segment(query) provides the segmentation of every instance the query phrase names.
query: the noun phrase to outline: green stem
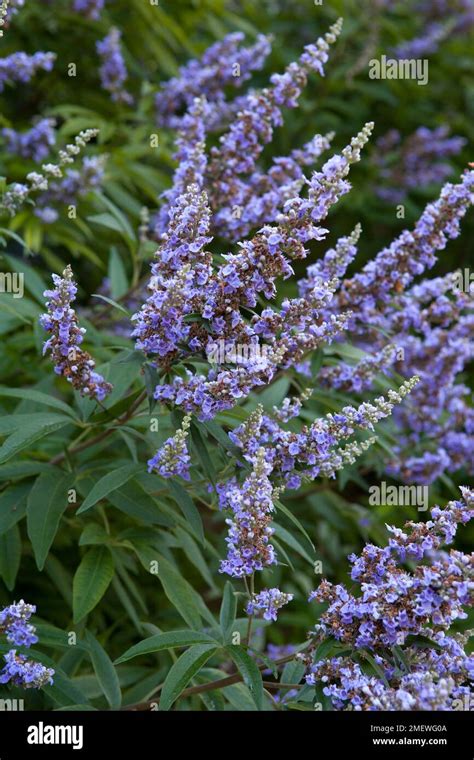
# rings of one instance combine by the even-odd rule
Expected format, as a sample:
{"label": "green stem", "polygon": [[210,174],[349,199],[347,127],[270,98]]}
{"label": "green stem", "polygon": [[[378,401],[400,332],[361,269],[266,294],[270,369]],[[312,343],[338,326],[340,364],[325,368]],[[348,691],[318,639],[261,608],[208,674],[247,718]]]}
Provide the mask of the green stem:
{"label": "green stem", "polygon": [[[69,454],[74,454],[79,453],[88,448],[104,440],[114,433],[118,426],[122,425],[128,421],[133,415],[136,410],[147,397],[145,389],[137,398],[130,407],[128,411],[121,417],[117,419],[117,424],[113,427],[103,431],[99,434],[89,439],[78,445],[74,445],[71,449],[67,449]],[[66,453],[62,452],[51,459],[49,464],[56,465],[63,461],[66,457]],[[78,438],[75,443],[77,444]]]}

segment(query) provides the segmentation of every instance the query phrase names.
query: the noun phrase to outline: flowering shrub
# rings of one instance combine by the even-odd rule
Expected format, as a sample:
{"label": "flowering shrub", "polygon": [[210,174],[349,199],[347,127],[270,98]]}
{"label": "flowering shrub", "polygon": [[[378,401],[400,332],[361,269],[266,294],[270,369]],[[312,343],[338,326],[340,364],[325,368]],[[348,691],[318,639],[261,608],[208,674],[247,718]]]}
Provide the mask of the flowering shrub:
{"label": "flowering shrub", "polygon": [[[100,104],[118,115],[109,121],[90,110],[57,109],[29,120],[27,130],[5,125],[1,136],[18,163],[2,183],[2,234],[7,247],[0,328],[7,338],[0,424],[0,575],[2,579],[0,631],[6,638],[0,689],[39,687],[42,708],[180,709],[239,710],[453,710],[470,703],[473,666],[467,623],[473,600],[472,556],[459,549],[444,550],[474,515],[474,494],[465,484],[474,472],[474,421],[468,381],[473,342],[472,287],[460,287],[460,271],[428,277],[446,247],[458,238],[474,198],[474,172],[468,165],[429,202],[414,221],[371,257],[358,255],[366,236],[361,224],[333,220],[338,208],[357,204],[358,170],[375,127],[363,118],[341,150],[330,128],[281,150],[272,146],[328,70],[342,30],[340,19],[266,82],[264,72],[273,39],[261,33],[252,44],[234,31],[182,66],[161,87],[136,87],[135,66],[118,25],[101,26],[108,4],[72,1],[70,9],[86,24],[98,24],[95,45]],[[391,173],[386,135],[367,162],[401,194],[387,200],[405,202],[416,183],[438,185],[450,178],[451,167],[431,160],[459,154],[466,142],[443,129],[419,129],[400,147],[404,158]],[[397,512],[386,530],[384,515],[368,510],[366,493],[383,477],[403,488],[429,486],[430,516],[406,523]],[[157,186],[137,146],[111,143],[111,157],[101,149],[115,129],[139,133],[151,112],[154,124],[149,143],[176,140],[168,161],[169,186]],[[55,54],[35,53],[20,78],[16,63],[4,81],[26,83]],[[35,608],[10,597],[22,580],[44,616],[37,637],[29,619]],[[38,643],[51,652],[31,659],[19,649]],[[28,240],[45,260],[27,258]],[[261,80],[246,91],[243,86],[255,73]],[[352,586],[346,582],[348,554]],[[140,668],[125,664],[140,657]]]}

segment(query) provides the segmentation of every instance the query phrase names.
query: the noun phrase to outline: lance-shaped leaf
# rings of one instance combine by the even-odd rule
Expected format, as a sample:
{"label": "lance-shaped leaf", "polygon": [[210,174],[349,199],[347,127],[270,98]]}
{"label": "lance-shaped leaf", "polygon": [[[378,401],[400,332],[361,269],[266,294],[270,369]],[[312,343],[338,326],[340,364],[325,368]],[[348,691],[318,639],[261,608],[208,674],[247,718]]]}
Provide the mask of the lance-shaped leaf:
{"label": "lance-shaped leaf", "polygon": [[232,584],[228,580],[225,585],[220,611],[220,626],[224,640],[226,640],[233,624],[235,620],[237,605],[236,598]]}
{"label": "lance-shaped leaf", "polygon": [[114,574],[114,563],[110,551],[104,546],[98,547],[94,546],[85,554],[75,574],[73,584],[73,603],[74,623],[82,620],[97,604],[106,592]]}
{"label": "lance-shaped leaf", "polygon": [[60,520],[68,505],[68,492],[74,481],[74,477],[71,473],[52,472],[42,473],[37,479],[28,497],[27,516],[27,527],[28,535],[32,544],[38,569],[43,569],[48,553],[57,532]]}
{"label": "lance-shaped leaf", "polygon": [[229,645],[226,650],[235,663],[242,677],[245,684],[248,688],[258,710],[262,710],[263,698],[263,686],[261,673],[255,662],[247,653],[243,647],[234,645]]}
{"label": "lance-shaped leaf", "polygon": [[130,648],[116,660],[116,664],[122,663],[138,656],[181,647],[190,646],[198,644],[212,644],[214,647],[219,645],[217,641],[207,634],[203,632],[188,630],[180,630],[156,634],[138,643]]}
{"label": "lance-shaped leaf", "polygon": [[171,668],[164,683],[159,704],[159,708],[164,711],[169,710],[172,705],[186,687],[189,682],[201,669],[214,653],[216,649],[215,645],[209,644],[199,644],[193,646],[184,653]]}
{"label": "lance-shaped leaf", "polygon": [[119,680],[114,666],[108,655],[104,649],[94,636],[88,631],[86,631],[86,639],[91,659],[97,679],[106,698],[109,704],[112,709],[118,709],[121,704],[121,692]]}
{"label": "lance-shaped leaf", "polygon": [[77,511],[77,514],[83,513],[95,505],[99,501],[104,498],[110,493],[116,490],[126,483],[135,475],[144,469],[141,465],[129,464],[115,470],[106,474],[97,482],[88,495],[81,506]]}

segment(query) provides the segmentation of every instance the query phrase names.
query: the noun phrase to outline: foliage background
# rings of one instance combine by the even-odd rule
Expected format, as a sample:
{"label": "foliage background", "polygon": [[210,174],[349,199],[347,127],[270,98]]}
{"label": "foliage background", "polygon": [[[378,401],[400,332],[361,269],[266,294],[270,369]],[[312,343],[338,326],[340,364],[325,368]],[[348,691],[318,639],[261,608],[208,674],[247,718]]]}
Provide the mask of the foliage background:
{"label": "foliage background", "polygon": [[[90,21],[73,12],[69,0],[39,0],[19,10],[1,42],[3,56],[18,50],[52,50],[58,56],[52,73],[39,73],[29,85],[8,86],[1,95],[1,126],[27,128],[36,114],[57,118],[60,145],[83,128],[98,127],[101,134],[85,155],[108,154],[104,188],[81,201],[77,220],[69,220],[64,208],[54,225],[41,224],[29,207],[5,225],[19,237],[4,236],[4,268],[25,272],[27,297],[19,301],[0,295],[0,384],[5,389],[0,393],[0,433],[3,441],[14,430],[25,431],[26,444],[11,458],[0,458],[0,606],[20,597],[36,603],[42,620],[40,656],[52,657],[63,675],[41,694],[28,694],[27,707],[117,706],[117,691],[104,688],[107,677],[92,668],[86,644],[68,647],[66,632],[76,631],[80,641],[86,641],[86,625],[113,659],[149,633],[183,627],[183,620],[207,627],[218,614],[224,580],[216,571],[224,550],[224,522],[205,486],[229,473],[228,457],[220,442],[204,426],[195,434],[193,482],[187,489],[196,507],[190,506],[183,489],[146,474],[143,462],[180,422],[158,409],[145,409],[102,442],[62,461],[64,480],[57,486],[58,472],[48,464],[80,430],[107,430],[127,407],[119,399],[137,396],[144,382],[130,340],[107,330],[122,314],[91,297],[108,275],[114,300],[119,299],[145,276],[154,245],[139,243],[140,208],[158,208],[160,192],[169,185],[172,169],[173,133],[159,129],[159,149],[150,147],[150,136],[157,132],[152,100],[160,82],[175,74],[179,66],[230,31],[243,30],[251,41],[259,31],[274,35],[273,53],[251,83],[263,84],[271,72],[281,70],[341,14],[345,21],[342,37],[331,52],[324,79],[312,78],[299,109],[291,112],[264,155],[265,163],[320,133],[335,130],[334,152],[343,147],[368,119],[376,121],[374,140],[394,126],[406,137],[419,126],[450,125],[452,133],[467,138],[465,150],[452,161],[454,179],[472,158],[474,122],[473,38],[469,31],[446,41],[430,59],[429,84],[424,88],[411,81],[369,81],[366,64],[354,72],[354,64],[385,52],[420,32],[420,19],[413,2],[327,2],[318,7],[311,0],[254,2],[161,0],[157,7],[144,0],[109,0],[99,22]],[[346,581],[347,555],[368,540],[384,541],[384,522],[403,523],[407,516],[390,507],[368,507],[367,484],[381,479],[380,448],[365,457],[363,469],[346,469],[335,482],[321,482],[283,499],[313,543],[282,513],[277,538],[286,564],[273,571],[272,580],[295,594],[295,601],[281,614],[278,624],[260,632],[257,645],[300,643],[317,618],[317,607],[306,603],[307,594],[318,582],[312,563],[321,558],[326,576]],[[71,262],[78,282],[88,343],[116,388],[102,410],[71,395],[68,385],[54,377],[49,361],[41,357],[42,334],[36,324],[51,271],[58,272]],[[406,220],[397,219],[394,207],[378,200],[373,190],[378,180],[369,149],[351,174],[353,189],[329,215],[330,244],[360,221],[364,229],[357,268],[416,219],[428,199],[435,198],[439,187],[422,187],[406,201]],[[95,46],[113,24],[119,27],[135,106],[117,106],[100,87]],[[160,653],[117,667],[124,705],[147,700],[170,667],[170,654]],[[75,487],[81,502],[106,472],[137,463],[132,479],[82,515],[75,505],[63,506],[63,515],[44,512],[53,505],[53,488]],[[470,264],[474,214],[463,220],[463,233],[440,258],[437,274]],[[48,406],[44,397],[34,398],[31,389],[64,400],[73,410],[46,438],[27,437],[39,415],[68,415],[64,410]],[[101,560],[102,593],[91,611],[76,572],[85,558]],[[0,174],[19,181],[33,165],[2,151]],[[224,689],[226,709],[253,709],[247,688],[243,686]],[[342,396],[320,392],[308,406],[310,417],[339,407]],[[446,478],[430,489],[430,502],[442,504],[456,493],[455,483]],[[268,405],[282,401],[290,383],[283,378],[258,396]],[[238,423],[247,413],[238,408],[217,418],[222,431]],[[208,709],[203,696],[180,703],[180,709]],[[160,575],[149,574],[152,558],[160,558]],[[466,548],[473,533],[464,530],[458,546]],[[159,418],[159,432],[150,432],[150,416]],[[70,62],[77,63],[77,77],[66,75]],[[37,509],[45,516],[38,528],[32,515]],[[249,410],[257,403],[253,397],[244,407]]]}

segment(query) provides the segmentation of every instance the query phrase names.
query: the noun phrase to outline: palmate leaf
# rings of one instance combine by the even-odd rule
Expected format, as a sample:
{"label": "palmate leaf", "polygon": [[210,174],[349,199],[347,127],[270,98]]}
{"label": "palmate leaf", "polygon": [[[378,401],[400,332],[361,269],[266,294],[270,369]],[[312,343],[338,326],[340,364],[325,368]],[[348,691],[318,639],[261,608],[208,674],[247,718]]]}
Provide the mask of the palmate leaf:
{"label": "palmate leaf", "polygon": [[198,644],[191,647],[184,653],[171,668],[165,680],[161,694],[159,705],[160,710],[167,711],[172,705],[186,687],[189,682],[200,670],[215,652],[217,647],[213,644]]}
{"label": "palmate leaf", "polygon": [[73,584],[73,616],[76,623],[83,619],[98,603],[106,592],[114,574],[114,564],[112,556],[108,548],[102,546],[91,548],[84,556],[75,574]]}

